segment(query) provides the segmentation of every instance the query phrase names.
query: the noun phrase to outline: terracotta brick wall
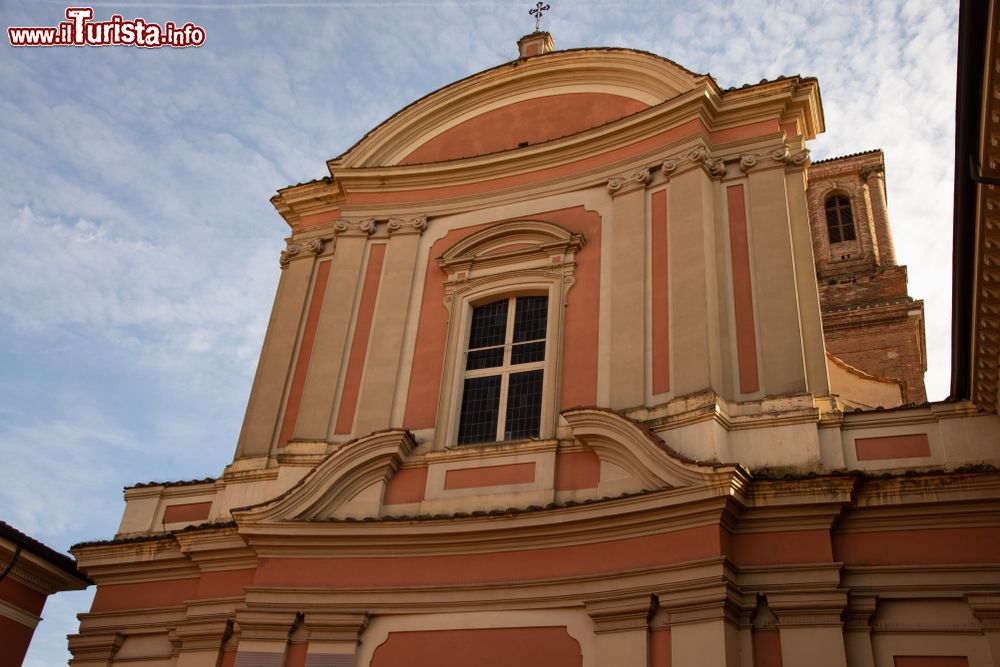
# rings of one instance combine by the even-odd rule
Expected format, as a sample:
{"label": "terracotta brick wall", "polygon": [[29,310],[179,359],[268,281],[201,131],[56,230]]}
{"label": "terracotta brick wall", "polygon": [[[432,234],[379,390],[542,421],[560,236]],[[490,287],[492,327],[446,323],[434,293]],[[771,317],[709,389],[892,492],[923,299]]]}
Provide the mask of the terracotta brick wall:
{"label": "terracotta brick wall", "polygon": [[[891,234],[887,229],[881,230],[884,248],[875,247],[878,226],[887,227],[889,222],[884,219],[884,203],[880,192],[872,192],[872,170],[880,169],[883,161],[880,150],[869,153],[821,162],[811,168],[808,200],[824,333],[827,351],[849,364],[871,375],[900,380],[905,383],[904,403],[922,403],[926,401],[924,382],[926,358],[922,301],[911,299],[907,289],[907,266],[897,266],[891,249]],[[853,257],[842,261],[828,244],[823,201],[830,191],[845,193],[851,198],[857,236]]]}

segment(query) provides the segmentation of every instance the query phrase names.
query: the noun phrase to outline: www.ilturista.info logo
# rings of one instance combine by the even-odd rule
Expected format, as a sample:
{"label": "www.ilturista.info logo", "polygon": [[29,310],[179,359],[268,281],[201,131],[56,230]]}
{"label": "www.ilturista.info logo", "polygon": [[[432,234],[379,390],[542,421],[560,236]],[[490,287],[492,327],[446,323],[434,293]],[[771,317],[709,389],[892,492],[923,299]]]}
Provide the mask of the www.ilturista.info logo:
{"label": "www.ilturista.info logo", "polygon": [[88,46],[134,46],[146,48],[176,47],[200,47],[205,42],[206,33],[204,28],[189,22],[180,27],[170,20],[162,25],[145,21],[142,17],[128,20],[117,14],[106,21],[92,21],[94,13],[91,7],[70,7],[65,10],[66,20],[53,27],[9,27],[7,31],[10,44],[15,47]]}

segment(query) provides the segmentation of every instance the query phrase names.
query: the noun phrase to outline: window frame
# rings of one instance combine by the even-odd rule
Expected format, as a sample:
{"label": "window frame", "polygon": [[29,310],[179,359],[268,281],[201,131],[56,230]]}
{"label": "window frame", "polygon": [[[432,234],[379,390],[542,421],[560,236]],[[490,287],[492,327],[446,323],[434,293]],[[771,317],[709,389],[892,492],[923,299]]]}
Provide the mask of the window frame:
{"label": "window frame", "polygon": [[[467,359],[471,337],[471,327],[473,311],[478,307],[505,300],[507,304],[507,318],[505,326],[503,360],[500,366],[475,369],[462,368],[461,379],[462,386],[457,388],[456,402],[459,410],[454,440],[457,446],[473,446],[491,442],[511,442],[531,438],[517,438],[508,441],[503,435],[506,429],[507,403],[511,376],[523,372],[542,370],[542,397],[540,409],[539,439],[544,431],[543,424],[545,412],[545,398],[547,394],[547,385],[550,381],[549,363],[551,347],[551,321],[553,316],[551,300],[548,293],[520,293],[509,295],[505,293],[498,299],[485,299],[467,303],[467,330],[464,337],[465,346],[458,362]],[[464,394],[465,379],[497,376],[501,378],[500,385],[499,402],[495,432],[497,439],[492,441],[472,442],[462,443],[458,442],[458,435],[461,429],[461,411]],[[544,356],[543,360],[514,365],[510,363],[513,347],[514,318],[517,298],[543,295],[547,300],[546,310],[547,314]],[[468,365],[459,362],[458,366]]]}
{"label": "window frame", "polygon": [[[830,247],[845,243],[857,243],[858,231],[853,201],[849,194],[841,190],[835,190],[826,194],[823,199],[823,219],[827,242]],[[835,225],[831,225],[830,214],[831,210],[829,206],[830,202],[843,199],[850,216],[850,222],[845,224],[842,213],[845,207],[838,201],[833,209],[836,213],[837,220]],[[850,228],[853,238],[849,239],[844,238],[844,230]],[[840,240],[833,240],[832,233],[835,228],[838,232]]]}
{"label": "window frame", "polygon": [[[458,444],[459,423],[473,308],[503,299],[515,299],[519,296],[546,296],[548,309],[544,360],[540,362],[543,378],[540,424],[537,441],[555,438],[558,418],[566,295],[575,281],[575,254],[586,243],[582,235],[569,232],[553,224],[534,220],[501,224],[472,235],[454,246],[437,260],[446,275],[444,303],[449,313],[448,333],[433,449],[470,448],[526,441],[524,439]],[[498,415],[497,433],[501,436],[501,422]]]}

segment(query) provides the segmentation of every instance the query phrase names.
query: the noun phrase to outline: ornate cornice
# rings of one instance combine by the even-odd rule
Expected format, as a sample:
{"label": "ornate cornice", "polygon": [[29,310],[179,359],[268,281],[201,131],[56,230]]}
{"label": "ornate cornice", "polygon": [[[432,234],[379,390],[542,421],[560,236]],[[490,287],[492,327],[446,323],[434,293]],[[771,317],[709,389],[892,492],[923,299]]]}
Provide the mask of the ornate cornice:
{"label": "ornate cornice", "polygon": [[665,177],[669,179],[676,171],[686,164],[692,164],[702,167],[711,178],[721,178],[726,174],[725,160],[711,155],[704,146],[698,146],[667,158],[662,163],[660,168]]}
{"label": "ornate cornice", "polygon": [[327,239],[312,239],[307,241],[299,243],[288,242],[285,250],[281,251],[279,258],[279,265],[281,269],[287,268],[291,261],[299,257],[316,256],[320,255],[324,251]]}
{"label": "ornate cornice", "polygon": [[610,178],[607,184],[608,193],[614,196],[626,193],[647,185],[652,181],[652,175],[650,169],[646,168],[641,168],[630,173]]}
{"label": "ornate cornice", "polygon": [[400,234],[421,234],[426,230],[428,223],[427,215],[417,215],[419,216],[397,217],[389,218],[387,225],[389,235]]}
{"label": "ornate cornice", "polygon": [[339,187],[332,178],[327,177],[322,179],[287,187],[281,190],[270,199],[273,206],[292,228],[300,222],[302,217],[334,211],[339,205],[343,203],[344,197]]}
{"label": "ornate cornice", "polygon": [[972,397],[977,406],[988,412],[996,412],[1000,403],[1000,201],[992,190],[984,188],[987,194],[982,208],[979,247],[977,291],[975,298],[973,357],[974,362],[973,375],[974,379]]}

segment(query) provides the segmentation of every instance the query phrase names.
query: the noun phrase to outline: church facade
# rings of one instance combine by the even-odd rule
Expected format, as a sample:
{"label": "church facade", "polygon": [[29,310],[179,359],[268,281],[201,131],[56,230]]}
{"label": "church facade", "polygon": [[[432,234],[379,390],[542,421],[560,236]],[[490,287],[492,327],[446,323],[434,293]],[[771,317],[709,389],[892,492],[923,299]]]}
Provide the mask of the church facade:
{"label": "church facade", "polygon": [[729,89],[656,55],[624,49],[553,50],[550,35],[538,31],[520,40],[521,58],[449,85],[404,108],[327,165],[329,176],[283,189],[271,200],[292,231],[279,258],[281,278],[233,462],[216,479],[130,486],[118,535],[73,547],[81,568],[99,586],[91,609],[70,641],[74,665],[333,667],[509,665],[557,667],[650,666],[986,667],[1000,664],[1000,487],[997,412],[963,400],[926,404],[922,303],[911,298],[892,246],[880,151],[811,164],[807,143],[825,128],[817,81],[795,76]]}

